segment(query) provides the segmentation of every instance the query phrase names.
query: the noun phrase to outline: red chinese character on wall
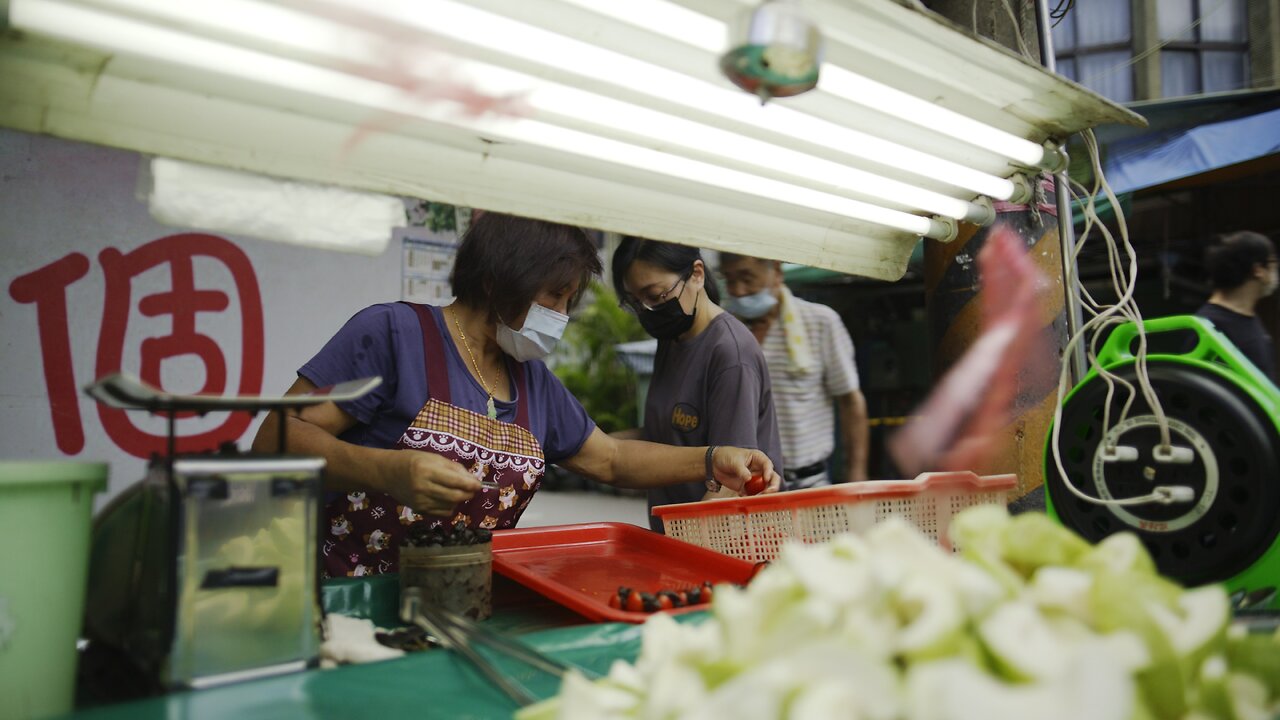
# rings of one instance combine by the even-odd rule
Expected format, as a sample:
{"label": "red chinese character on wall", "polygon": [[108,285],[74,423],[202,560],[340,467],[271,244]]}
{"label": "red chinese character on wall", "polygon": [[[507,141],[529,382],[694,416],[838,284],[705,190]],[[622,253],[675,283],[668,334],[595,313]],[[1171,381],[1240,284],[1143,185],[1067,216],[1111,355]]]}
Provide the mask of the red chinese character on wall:
{"label": "red chinese character on wall", "polygon": [[11,298],[20,303],[35,304],[44,371],[57,447],[64,453],[74,455],[84,448],[84,435],[77,397],[77,390],[73,370],[66,295],[66,288],[86,275],[90,266],[89,260],[82,253],[71,253],[56,261],[14,280],[9,287]]}
{"label": "red chinese character on wall", "polygon": [[[231,242],[213,235],[189,233],[160,238],[125,254],[111,247],[98,256],[105,275],[105,297],[94,372],[99,377],[121,370],[129,319],[133,309],[133,279],[154,268],[167,268],[171,278],[170,290],[138,298],[137,308],[144,317],[171,317],[170,334],[142,339],[140,376],[143,381],[162,388],[161,367],[165,360],[193,355],[205,368],[204,394],[221,395],[226,393],[228,361],[217,341],[196,331],[198,314],[226,312],[230,305],[228,294],[220,290],[197,288],[194,259],[206,258],[224,265],[234,282],[241,323],[241,351],[238,395],[259,395],[263,376],[264,335],[262,306],[256,276],[248,257]],[[73,253],[11,282],[10,295],[18,302],[36,304],[45,375],[57,445],[64,453],[75,454],[84,447],[84,432],[78,408],[67,319],[66,288],[87,274],[90,264],[83,254]],[[99,405],[99,417],[108,436],[123,450],[143,459],[165,451],[165,437],[140,430],[125,411]],[[178,437],[175,450],[183,452],[207,449],[239,438],[252,421],[247,413],[231,413],[222,424],[211,430]]]}

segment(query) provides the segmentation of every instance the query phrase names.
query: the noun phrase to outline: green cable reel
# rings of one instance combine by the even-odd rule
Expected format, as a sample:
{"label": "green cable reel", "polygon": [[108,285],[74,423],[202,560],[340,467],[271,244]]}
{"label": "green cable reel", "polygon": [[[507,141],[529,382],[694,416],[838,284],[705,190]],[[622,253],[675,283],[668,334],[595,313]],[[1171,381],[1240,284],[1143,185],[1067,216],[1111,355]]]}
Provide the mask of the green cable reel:
{"label": "green cable reel", "polygon": [[[1194,493],[1193,501],[1168,504],[1150,503],[1123,507],[1091,503],[1074,496],[1066,486],[1054,462],[1051,433],[1045,451],[1045,498],[1049,514],[1093,543],[1122,530],[1136,533],[1148,549],[1161,573],[1190,586],[1222,581],[1230,592],[1265,594],[1280,585],[1280,390],[1207,320],[1192,316],[1173,316],[1144,322],[1150,348],[1146,362],[1151,383],[1167,417],[1173,447],[1190,449],[1158,460],[1155,451],[1161,444],[1158,421],[1139,391],[1124,422],[1117,422],[1128,393],[1118,385],[1111,401],[1110,427],[1103,428],[1108,387],[1098,368],[1102,368],[1138,387],[1135,356],[1136,324],[1118,325],[1098,354],[1096,367],[1065,397],[1058,444],[1064,468],[1078,490],[1095,498],[1118,499],[1148,495],[1157,486],[1188,486]],[[1280,610],[1275,592],[1261,605]]]}

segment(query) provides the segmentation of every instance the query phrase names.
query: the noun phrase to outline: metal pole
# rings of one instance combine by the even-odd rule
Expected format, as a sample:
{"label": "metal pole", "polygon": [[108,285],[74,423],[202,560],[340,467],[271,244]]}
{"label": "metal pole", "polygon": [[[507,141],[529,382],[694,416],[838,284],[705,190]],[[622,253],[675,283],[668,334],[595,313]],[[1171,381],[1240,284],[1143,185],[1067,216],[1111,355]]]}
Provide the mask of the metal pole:
{"label": "metal pole", "polygon": [[[1075,259],[1074,225],[1071,207],[1068,172],[1065,166],[1060,172],[1054,175],[1059,237],[1061,243],[1067,327],[1070,337],[1074,337],[1083,325],[1082,304],[1079,291],[1078,269]],[[1053,49],[1052,30],[1048,0],[1036,0],[1035,7],[1037,22],[1037,32],[1042,65],[1051,72],[1056,72],[1056,62]],[[1085,344],[1081,341],[1070,358],[1063,359],[1071,365],[1072,386],[1081,381],[1087,369]],[[1065,146],[1059,146],[1059,152],[1066,158]]]}

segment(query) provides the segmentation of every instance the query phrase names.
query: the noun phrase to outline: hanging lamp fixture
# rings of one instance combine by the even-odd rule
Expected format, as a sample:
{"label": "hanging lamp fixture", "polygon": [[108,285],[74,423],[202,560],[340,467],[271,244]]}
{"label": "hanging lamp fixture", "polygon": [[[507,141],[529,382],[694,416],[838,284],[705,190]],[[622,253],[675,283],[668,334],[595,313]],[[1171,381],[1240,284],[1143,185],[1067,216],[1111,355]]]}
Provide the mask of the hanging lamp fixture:
{"label": "hanging lamp fixture", "polygon": [[822,37],[814,23],[804,14],[798,0],[768,0],[741,14],[738,20],[730,26],[729,50],[721,57],[720,66],[723,73],[737,86],[760,97],[762,105],[774,97],[790,97],[810,90],[817,86],[822,58]]}

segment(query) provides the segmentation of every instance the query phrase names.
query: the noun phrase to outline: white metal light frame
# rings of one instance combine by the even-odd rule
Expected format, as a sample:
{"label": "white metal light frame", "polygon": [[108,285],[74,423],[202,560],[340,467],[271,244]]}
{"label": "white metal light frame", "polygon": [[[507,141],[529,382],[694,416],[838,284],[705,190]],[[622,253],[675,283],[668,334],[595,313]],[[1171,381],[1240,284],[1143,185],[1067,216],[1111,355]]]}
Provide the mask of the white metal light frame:
{"label": "white metal light frame", "polygon": [[[962,88],[929,100],[905,91],[937,82],[911,67],[910,47],[888,62],[853,69],[827,61],[816,93],[767,105],[733,88],[714,71],[727,15],[742,10],[744,0],[696,0],[687,6],[663,0],[413,0],[278,2],[259,0],[11,0],[10,23],[22,30],[110,53],[100,82],[68,135],[161,153],[166,142],[141,140],[140,128],[110,132],[109,125],[163,126],[106,101],[111,88],[159,96],[171,104],[202,90],[232,117],[291,112],[388,144],[446,154],[472,152],[457,191],[445,190],[434,198],[811,264],[888,279],[899,273],[917,237],[953,238],[957,221],[984,222],[992,218],[988,199],[1015,199],[1019,173],[1061,162],[1049,140],[1104,120],[1134,122],[1136,116],[1092,94],[939,25],[939,21],[886,0],[854,0],[817,19],[840,58],[854,36],[878,30],[833,20],[861,10],[860,24],[885,25],[884,34],[939,32],[990,73],[994,67],[1010,76],[1005,89]],[[328,157],[329,168],[308,168],[283,153],[275,162],[246,153],[230,165],[281,174],[293,173],[385,192],[403,192],[408,181],[360,148],[327,140],[316,148]],[[500,164],[506,173],[551,176],[567,193],[540,210],[526,198],[511,197],[514,175],[492,176],[494,191],[485,193],[481,182]],[[610,187],[671,198],[671,218],[649,218],[564,176],[571,173]],[[175,129],[185,139],[177,153],[208,163],[213,149],[233,143],[232,129]],[[38,83],[51,69],[30,70],[31,47],[0,47],[0,69],[16,62]],[[510,99],[517,112],[477,112],[485,97]],[[0,110],[0,124],[30,129],[19,113]],[[582,214],[571,209],[574,196],[589,204]],[[862,43],[857,52],[891,52]],[[1021,92],[1028,97],[1010,105],[1008,96]]]}

